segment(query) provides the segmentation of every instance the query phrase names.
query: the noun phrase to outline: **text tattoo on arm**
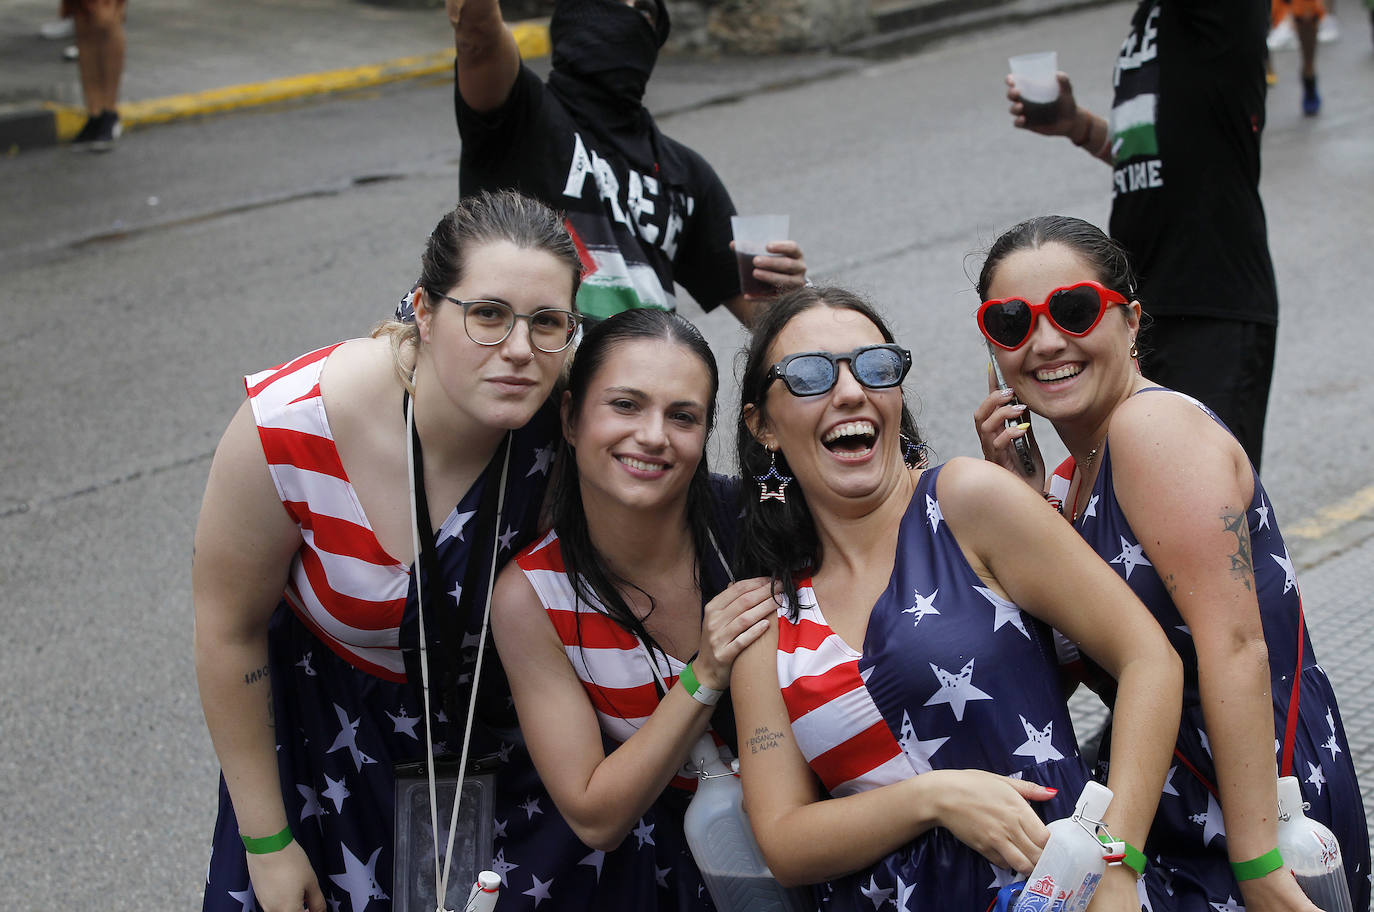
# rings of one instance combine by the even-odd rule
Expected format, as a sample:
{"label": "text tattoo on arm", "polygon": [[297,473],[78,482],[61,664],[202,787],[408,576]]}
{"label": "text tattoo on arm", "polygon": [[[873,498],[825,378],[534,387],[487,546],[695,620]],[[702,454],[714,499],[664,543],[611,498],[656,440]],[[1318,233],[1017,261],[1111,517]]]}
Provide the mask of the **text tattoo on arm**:
{"label": "text tattoo on arm", "polygon": [[1254,573],[1249,532],[1245,512],[1239,514],[1223,513],[1221,518],[1226,531],[1236,535],[1236,551],[1230,555],[1230,570],[1233,577],[1241,581],[1248,591],[1252,589],[1252,581]]}
{"label": "text tattoo on arm", "polygon": [[770,729],[766,726],[757,727],[747,741],[751,754],[757,754],[770,749],[778,747],[786,737],[784,732]]}
{"label": "text tattoo on arm", "polygon": [[270,665],[265,665],[260,668],[249,671],[244,674],[245,685],[252,685],[266,679],[270,676]]}

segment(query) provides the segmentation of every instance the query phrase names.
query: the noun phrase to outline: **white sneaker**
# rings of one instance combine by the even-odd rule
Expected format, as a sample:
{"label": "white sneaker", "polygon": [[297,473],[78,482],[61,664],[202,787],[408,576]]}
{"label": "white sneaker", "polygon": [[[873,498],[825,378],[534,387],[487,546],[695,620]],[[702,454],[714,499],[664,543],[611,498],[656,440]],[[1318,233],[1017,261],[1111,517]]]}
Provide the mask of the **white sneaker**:
{"label": "white sneaker", "polygon": [[59,40],[70,39],[74,34],[74,20],[70,18],[48,21],[42,24],[38,31],[39,36],[48,40]]}
{"label": "white sneaker", "polygon": [[1338,23],[1332,14],[1328,13],[1319,20],[1317,31],[1317,40],[1321,43],[1332,43],[1340,39],[1340,31]]}
{"label": "white sneaker", "polygon": [[1284,17],[1269,33],[1267,40],[1267,45],[1270,51],[1289,50],[1296,48],[1298,43],[1296,34],[1291,17]]}

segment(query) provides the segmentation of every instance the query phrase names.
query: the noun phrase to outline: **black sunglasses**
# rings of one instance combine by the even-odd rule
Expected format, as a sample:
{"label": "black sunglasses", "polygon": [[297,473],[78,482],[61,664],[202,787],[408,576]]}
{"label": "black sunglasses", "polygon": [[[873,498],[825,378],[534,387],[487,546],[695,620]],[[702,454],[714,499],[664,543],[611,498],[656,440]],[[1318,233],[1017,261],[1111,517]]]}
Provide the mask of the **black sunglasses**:
{"label": "black sunglasses", "polygon": [[781,379],[791,395],[802,397],[819,395],[830,391],[838,381],[840,361],[848,361],[852,375],[864,387],[870,389],[884,389],[900,386],[913,363],[909,350],[891,343],[859,347],[847,353],[836,353],[821,351],[796,353],[787,356],[772,366],[766,375],[764,391],[773,380]]}

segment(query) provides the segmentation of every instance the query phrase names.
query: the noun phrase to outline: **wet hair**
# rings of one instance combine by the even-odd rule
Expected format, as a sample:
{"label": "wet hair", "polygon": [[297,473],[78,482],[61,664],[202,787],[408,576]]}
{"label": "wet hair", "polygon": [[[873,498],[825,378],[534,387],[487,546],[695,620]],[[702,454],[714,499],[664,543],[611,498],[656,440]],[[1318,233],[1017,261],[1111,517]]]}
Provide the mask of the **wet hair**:
{"label": "wet hair", "polygon": [[[719,377],[717,362],[705,338],[693,324],[675,313],[656,309],[635,309],[618,314],[591,327],[577,348],[567,382],[569,426],[577,423],[587,399],[591,379],[621,346],[640,341],[662,341],[682,347],[700,360],[707,370],[710,388],[706,404],[706,431],[701,458],[687,487],[686,514],[697,559],[696,580],[701,585],[700,557],[715,548],[711,537],[712,495],[706,448],[714,423]],[[592,543],[582,499],[575,450],[565,439],[550,486],[550,518],[557,533],[566,570],[577,600],[601,604],[610,618],[627,631],[639,637],[648,649],[663,651],[645,629],[643,619],[637,617],[621,594],[621,587],[633,585],[615,574]],[[651,594],[638,590],[650,600],[650,614],[655,604]]]}
{"label": "wet hair", "polygon": [[989,248],[977,281],[977,290],[980,300],[986,300],[996,270],[1009,255],[1018,251],[1038,249],[1050,243],[1058,243],[1070,249],[1094,270],[1099,283],[1131,300],[1138,298],[1136,278],[1125,249],[1090,222],[1070,216],[1048,215],[1026,220],[1005,231]]}
{"label": "wet hair", "polygon": [[[482,245],[504,241],[524,250],[544,251],[563,262],[571,273],[571,293],[568,305],[573,311],[583,268],[577,250],[559,214],[541,202],[513,191],[483,191],[461,200],[456,207],[441,218],[429,236],[421,257],[421,272],[417,285],[432,302],[437,302],[464,278],[472,249]],[[420,344],[417,321],[388,320],[379,325],[371,335],[389,337],[398,374],[409,389],[413,354]]]}
{"label": "wet hair", "polygon": [[[737,428],[737,452],[740,471],[750,488],[753,479],[766,474],[771,461],[770,452],[755,438],[746,419],[745,406],[753,406],[758,421],[767,423],[767,374],[772,365],[768,352],[774,341],[792,319],[813,307],[853,310],[870,321],[888,343],[896,341],[888,325],[872,305],[850,291],[835,287],[807,286],[784,294],[766,309],[756,321],[747,350],[740,384],[741,406]],[[814,521],[799,483],[789,486],[785,503],[760,503],[757,496],[745,496],[736,557],[740,576],[770,575],[789,598],[792,618],[798,611],[796,579],[801,570],[819,571],[823,557]],[[924,452],[924,443],[903,394],[900,428],[905,458],[909,449]],[[784,455],[780,450],[775,453],[779,473],[791,474]]]}

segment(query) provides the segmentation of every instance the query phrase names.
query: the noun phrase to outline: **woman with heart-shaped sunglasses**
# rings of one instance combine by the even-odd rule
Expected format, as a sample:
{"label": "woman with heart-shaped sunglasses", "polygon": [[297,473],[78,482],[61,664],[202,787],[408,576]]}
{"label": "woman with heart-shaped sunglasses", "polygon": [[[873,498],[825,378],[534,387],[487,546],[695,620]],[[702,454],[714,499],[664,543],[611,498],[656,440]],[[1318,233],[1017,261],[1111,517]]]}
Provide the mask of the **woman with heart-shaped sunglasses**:
{"label": "woman with heart-shaped sunglasses", "polygon": [[[1266,494],[1242,447],[1213,413],[1196,400],[1154,384],[1137,369],[1143,313],[1126,253],[1092,224],[1076,218],[1046,216],[1020,223],[994,241],[980,273],[978,322],[1007,386],[991,392],[974,413],[985,457],[1006,466],[1044,494],[1149,607],[1185,664],[1185,694],[1175,757],[1144,851],[1144,887],[1154,910],[1226,908],[1314,910],[1276,851],[1277,761],[1280,775],[1300,776],[1309,815],[1330,826],[1339,839],[1355,909],[1369,903],[1369,844],[1359,788],[1332,688],[1308,639],[1292,562]],[[1048,419],[1071,455],[1048,477],[1027,420],[1029,411]],[[1027,475],[1013,449],[1016,439],[1028,440],[1034,470]],[[1111,758],[1110,721],[1099,760],[1103,770]],[[1100,678],[1085,661],[1088,682]]]}

